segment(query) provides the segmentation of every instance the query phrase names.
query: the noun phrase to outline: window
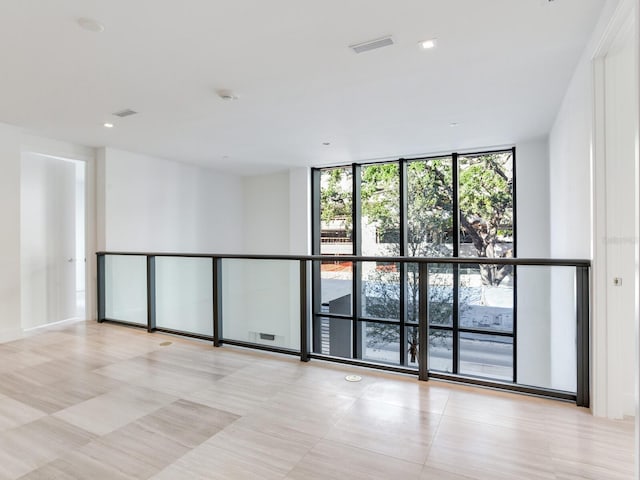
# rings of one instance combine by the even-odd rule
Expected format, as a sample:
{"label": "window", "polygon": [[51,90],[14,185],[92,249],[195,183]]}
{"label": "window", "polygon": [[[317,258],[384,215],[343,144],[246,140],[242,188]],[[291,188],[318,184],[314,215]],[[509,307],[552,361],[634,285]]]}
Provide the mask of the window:
{"label": "window", "polygon": [[[497,258],[515,256],[514,149],[503,151],[448,155],[314,170],[314,252],[326,255],[398,256],[452,258],[462,257]],[[314,293],[314,351],[318,353],[417,368],[420,288],[419,263],[330,261],[318,266],[314,274],[319,286]],[[428,268],[428,296],[429,370],[516,382],[514,339],[516,330],[514,303],[516,272],[512,266],[497,265],[429,263]]]}

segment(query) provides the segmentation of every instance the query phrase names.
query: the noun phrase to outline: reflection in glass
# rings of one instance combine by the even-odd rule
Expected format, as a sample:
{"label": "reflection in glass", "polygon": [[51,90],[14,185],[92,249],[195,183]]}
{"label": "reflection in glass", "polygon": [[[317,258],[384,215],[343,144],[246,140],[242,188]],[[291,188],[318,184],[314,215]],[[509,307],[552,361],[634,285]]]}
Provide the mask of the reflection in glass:
{"label": "reflection in glass", "polygon": [[362,166],[361,172],[361,205],[362,211],[361,234],[361,241],[362,255],[369,256],[376,256],[381,255],[391,256],[400,254],[400,220],[399,209],[400,205],[399,182],[399,167],[397,162]]}
{"label": "reflection in glass", "polygon": [[429,358],[428,360],[429,370],[433,370],[450,373],[453,372],[453,335],[451,331],[429,328]]}
{"label": "reflection in glass", "polygon": [[407,344],[407,352],[408,366],[418,368],[419,342],[419,331],[418,326],[412,326],[406,326]]}
{"label": "reflection in glass", "polygon": [[513,377],[513,337],[468,333],[462,332],[460,335],[460,373],[476,376],[486,377],[499,380],[512,381]]}
{"label": "reflection in glass", "polygon": [[316,320],[320,325],[320,351],[315,353],[346,358],[352,358],[352,321],[348,319],[317,317]]}
{"label": "reflection in glass", "polygon": [[362,274],[362,287],[361,305],[363,317],[398,320],[400,316],[400,288],[399,265],[395,263],[379,262],[361,262]]}
{"label": "reflection in glass", "polygon": [[429,264],[428,304],[428,320],[430,325],[443,325],[452,326],[452,319],[454,295],[453,282],[454,277],[453,272],[453,265],[445,264]]}
{"label": "reflection in glass", "polygon": [[383,363],[399,364],[399,352],[400,344],[399,325],[371,322],[362,322],[363,347],[363,359]]}
{"label": "reflection in glass", "polygon": [[321,262],[321,309],[319,313],[330,313],[344,315],[352,315],[352,282],[353,270],[351,262]]}
{"label": "reflection in glass", "polygon": [[491,265],[478,266],[466,265],[460,267],[459,284],[459,324],[461,328],[483,329],[488,331],[513,332],[513,299],[514,295],[512,274],[497,286],[485,283],[482,274],[483,268],[488,271],[497,266]]}

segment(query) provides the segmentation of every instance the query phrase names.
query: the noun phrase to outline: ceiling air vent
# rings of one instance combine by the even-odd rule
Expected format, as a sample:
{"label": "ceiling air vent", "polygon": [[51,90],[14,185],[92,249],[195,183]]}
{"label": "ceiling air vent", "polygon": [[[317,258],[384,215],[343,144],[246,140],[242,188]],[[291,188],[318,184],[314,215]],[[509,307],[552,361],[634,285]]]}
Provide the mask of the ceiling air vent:
{"label": "ceiling air vent", "polygon": [[130,109],[123,109],[125,110],[118,111],[113,113],[113,115],[117,116],[122,118],[137,114],[138,112],[135,111]]}
{"label": "ceiling air vent", "polygon": [[390,35],[384,37],[348,46],[356,53],[361,53],[380,48],[392,45],[394,44],[392,37]]}

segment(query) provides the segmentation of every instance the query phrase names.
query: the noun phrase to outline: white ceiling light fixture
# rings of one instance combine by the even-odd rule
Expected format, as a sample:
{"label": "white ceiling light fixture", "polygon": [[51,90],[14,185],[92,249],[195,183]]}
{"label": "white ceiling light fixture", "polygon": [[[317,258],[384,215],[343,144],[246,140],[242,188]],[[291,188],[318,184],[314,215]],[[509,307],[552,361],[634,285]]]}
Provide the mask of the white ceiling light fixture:
{"label": "white ceiling light fixture", "polygon": [[358,54],[388,46],[390,46],[394,44],[391,34],[387,36],[348,46],[354,51],[354,52]]}
{"label": "white ceiling light fixture", "polygon": [[110,123],[106,122],[108,123],[104,123],[103,125],[105,128],[109,128],[109,129],[114,127],[114,124]]}
{"label": "white ceiling light fixture", "polygon": [[435,48],[437,44],[437,40],[435,38],[426,40],[420,42],[419,45],[422,49],[427,50],[433,49]]}
{"label": "white ceiling light fixture", "polygon": [[105,29],[104,25],[97,21],[93,19],[82,17],[77,20],[77,24],[83,29],[91,32],[98,33],[102,33]]}

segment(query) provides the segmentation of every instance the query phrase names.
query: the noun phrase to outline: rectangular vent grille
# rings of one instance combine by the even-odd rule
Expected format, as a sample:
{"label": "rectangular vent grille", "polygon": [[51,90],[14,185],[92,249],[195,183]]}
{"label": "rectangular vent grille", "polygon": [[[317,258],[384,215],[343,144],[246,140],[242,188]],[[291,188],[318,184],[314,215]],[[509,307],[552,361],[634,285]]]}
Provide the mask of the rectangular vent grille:
{"label": "rectangular vent grille", "polygon": [[126,109],[116,112],[114,112],[113,115],[120,117],[126,117],[137,114],[138,112],[135,111],[130,109]]}
{"label": "rectangular vent grille", "polygon": [[381,38],[349,46],[355,53],[361,53],[380,48],[392,45],[394,44],[393,40],[391,36],[387,36]]}

